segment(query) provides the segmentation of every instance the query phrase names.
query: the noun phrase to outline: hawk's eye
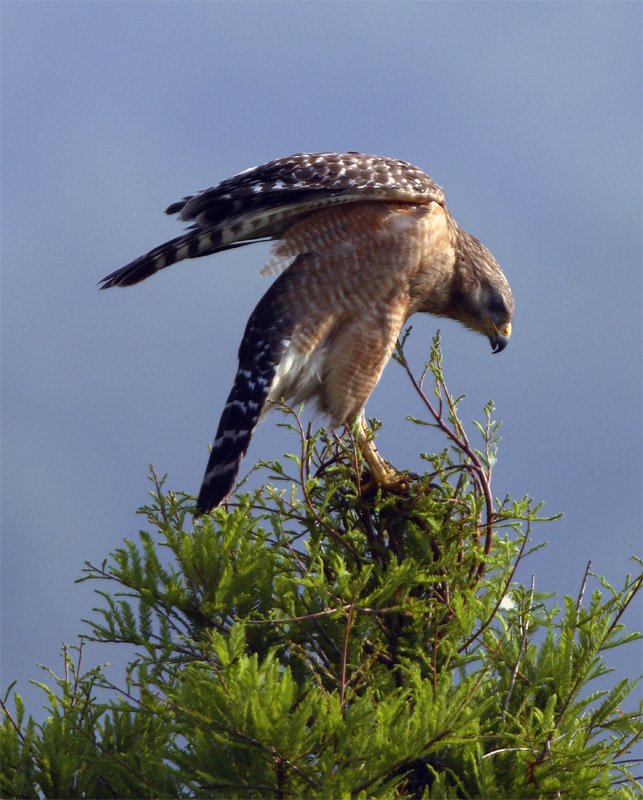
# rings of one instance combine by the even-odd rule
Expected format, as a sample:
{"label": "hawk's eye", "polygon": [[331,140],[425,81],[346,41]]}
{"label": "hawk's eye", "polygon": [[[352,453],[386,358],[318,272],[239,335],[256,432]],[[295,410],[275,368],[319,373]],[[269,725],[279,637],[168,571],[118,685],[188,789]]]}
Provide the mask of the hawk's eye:
{"label": "hawk's eye", "polygon": [[492,296],[489,300],[488,305],[488,310],[493,313],[501,313],[506,311],[506,307],[504,302],[501,297],[496,296]]}

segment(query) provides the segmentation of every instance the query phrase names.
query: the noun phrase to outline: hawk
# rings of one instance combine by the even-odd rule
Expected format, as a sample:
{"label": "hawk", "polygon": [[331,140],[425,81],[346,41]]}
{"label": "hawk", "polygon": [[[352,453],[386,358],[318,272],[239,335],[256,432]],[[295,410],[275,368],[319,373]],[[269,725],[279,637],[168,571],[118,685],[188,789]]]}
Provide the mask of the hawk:
{"label": "hawk", "polygon": [[220,421],[197,502],[197,513],[207,513],[229,495],[256,426],[275,401],[314,402],[335,427],[356,425],[358,442],[373,482],[385,488],[400,488],[403,478],[378,453],[368,435],[364,414],[365,404],[390,357],[405,321],[417,311],[450,318],[489,338],[493,352],[503,351],[510,337],[514,303],[509,284],[491,252],[456,223],[446,205],[442,189],[420,169],[401,160],[350,152],[346,153],[299,153],[247,170],[169,206],[166,212],[192,224],[183,235],[168,241],[101,280],[102,288],[132,285],[177,262],[265,240],[274,241],[272,256],[263,271],[278,275],[249,318],[238,354],[239,367]]}

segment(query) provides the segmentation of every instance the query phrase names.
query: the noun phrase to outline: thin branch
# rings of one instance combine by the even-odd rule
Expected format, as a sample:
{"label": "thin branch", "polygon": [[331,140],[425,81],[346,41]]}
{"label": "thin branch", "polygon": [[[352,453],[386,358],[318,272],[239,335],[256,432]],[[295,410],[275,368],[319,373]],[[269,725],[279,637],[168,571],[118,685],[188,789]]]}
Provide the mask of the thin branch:
{"label": "thin branch", "polygon": [[531,612],[535,587],[535,576],[532,575],[531,585],[528,605],[521,628],[521,637],[519,650],[512,673],[510,683],[501,714],[501,722],[505,722],[506,714],[517,677],[522,656],[528,640],[529,632],[529,615]]}
{"label": "thin branch", "polygon": [[590,560],[587,565],[581,586],[580,592],[577,600],[576,611],[575,625],[578,626],[582,604],[592,561]]}
{"label": "thin branch", "polygon": [[[442,413],[442,406],[436,410],[412,372],[401,347],[399,343],[396,348],[397,359],[404,368],[416,391],[435,420],[437,425],[447,436],[471,461],[474,467],[473,473],[477,483],[485,498],[486,513],[484,555],[488,556],[492,547],[494,516],[494,503],[488,476],[482,463],[470,444],[463,427],[457,416],[457,410],[442,378],[436,375],[436,380],[441,396],[444,391],[454,423],[457,427],[460,435],[444,421]],[[483,561],[476,570],[477,578],[481,578],[484,573],[485,565]]]}

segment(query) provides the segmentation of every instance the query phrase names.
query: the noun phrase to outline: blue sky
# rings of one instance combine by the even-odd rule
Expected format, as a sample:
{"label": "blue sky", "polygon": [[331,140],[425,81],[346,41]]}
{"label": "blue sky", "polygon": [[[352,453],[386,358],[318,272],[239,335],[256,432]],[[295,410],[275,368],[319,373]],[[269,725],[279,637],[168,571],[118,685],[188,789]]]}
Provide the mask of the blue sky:
{"label": "blue sky", "polygon": [[[131,289],[97,292],[97,280],[182,230],[162,212],[169,203],[256,164],[297,151],[356,150],[405,159],[418,165],[443,186],[455,219],[487,245],[504,268],[517,301],[511,346],[493,359],[487,341],[449,322],[416,316],[408,357],[420,369],[436,328],[442,329],[446,380],[454,393],[468,395],[461,407],[464,422],[482,418],[482,405],[492,398],[505,426],[493,483],[496,495],[544,499],[544,513],[566,512],[562,521],[535,529],[534,538],[551,544],[526,562],[519,578],[542,591],[577,594],[587,564],[619,586],[641,548],[641,4],[632,2],[550,3],[4,2],[2,18],[2,686],[14,679],[35,713],[45,699],[27,680],[44,679],[37,662],[59,669],[61,642],[74,643],[95,600],[90,584],[74,585],[85,560],[100,562],[143,524],[135,510],[148,500],[147,465],[168,474],[167,488],[196,492],[236,365],[236,352],[249,313],[269,284],[259,273],[269,247],[260,245],[178,265]],[[405,422],[406,414],[422,415],[421,408],[399,366],[390,363],[366,410],[385,422],[377,446],[397,466],[421,470],[420,452],[444,447],[437,433]],[[297,446],[272,416],[260,427],[244,464],[278,456]],[[640,672],[640,651],[635,646],[614,661],[616,678]],[[96,648],[88,660],[118,662],[119,654]],[[632,612],[630,628],[642,621]]]}

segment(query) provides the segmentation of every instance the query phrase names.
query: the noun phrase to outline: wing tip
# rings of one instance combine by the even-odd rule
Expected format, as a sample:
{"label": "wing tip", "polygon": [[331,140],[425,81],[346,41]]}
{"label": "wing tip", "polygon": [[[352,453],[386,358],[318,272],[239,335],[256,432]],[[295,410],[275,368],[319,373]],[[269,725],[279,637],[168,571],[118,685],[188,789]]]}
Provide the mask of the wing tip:
{"label": "wing tip", "polygon": [[204,477],[197,499],[195,517],[206,515],[221,504],[231,493],[236,475],[236,470],[232,473],[225,473],[222,475],[213,476],[209,477],[207,473]]}

